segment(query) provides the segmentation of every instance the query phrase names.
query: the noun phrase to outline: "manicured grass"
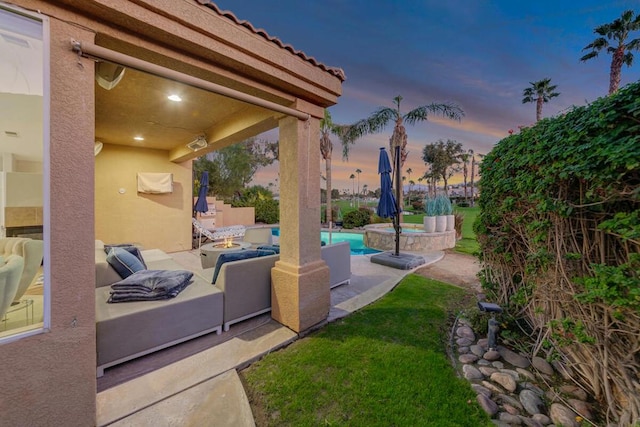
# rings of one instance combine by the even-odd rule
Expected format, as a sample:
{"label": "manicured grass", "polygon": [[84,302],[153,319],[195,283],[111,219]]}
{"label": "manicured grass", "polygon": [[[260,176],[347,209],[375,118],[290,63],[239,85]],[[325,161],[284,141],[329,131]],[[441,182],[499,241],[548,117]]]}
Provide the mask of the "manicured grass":
{"label": "manicured grass", "polygon": [[450,313],[465,295],[464,290],[416,275],[408,275],[394,290],[378,301],[343,319],[331,324],[277,352],[273,353],[241,372],[258,425],[287,426],[345,425],[356,426],[490,426],[489,419],[476,402],[475,395],[467,381],[457,377],[446,354],[445,340],[448,335]]}
{"label": "manicured grass", "polygon": [[464,215],[464,219],[462,229],[462,239],[456,242],[455,251],[473,255],[478,252],[480,248],[473,230],[473,225],[481,209],[477,207],[455,207],[455,212],[459,212]]}

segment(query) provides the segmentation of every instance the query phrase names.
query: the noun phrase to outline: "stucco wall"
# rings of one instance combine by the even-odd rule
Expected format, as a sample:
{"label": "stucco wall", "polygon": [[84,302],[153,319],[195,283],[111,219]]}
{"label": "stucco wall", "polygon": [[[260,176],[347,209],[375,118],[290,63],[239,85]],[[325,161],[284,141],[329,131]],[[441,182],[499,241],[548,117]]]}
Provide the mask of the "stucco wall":
{"label": "stucco wall", "polygon": [[[191,234],[192,190],[191,161],[178,164],[168,161],[168,151],[136,148],[108,144],[104,144],[102,151],[95,159],[95,189],[96,239],[109,243],[117,243],[132,242],[139,243],[146,249],[157,248],[169,252],[190,250],[192,245]],[[164,172],[173,174],[173,193],[161,194],[145,194],[137,192],[137,172]]]}
{"label": "stucco wall", "polygon": [[94,188],[93,168],[94,100],[94,75],[92,62],[86,61],[80,68],[77,55],[68,48],[70,38],[91,42],[94,34],[73,25],[51,18],[51,82],[50,179],[51,183],[50,212],[50,251],[45,252],[45,270],[49,272],[51,315],[50,331],[0,345],[0,385],[0,424],[10,426],[39,426],[58,425],[90,426],[95,424],[95,326],[94,289],[95,274],[93,245],[94,218],[92,208]]}

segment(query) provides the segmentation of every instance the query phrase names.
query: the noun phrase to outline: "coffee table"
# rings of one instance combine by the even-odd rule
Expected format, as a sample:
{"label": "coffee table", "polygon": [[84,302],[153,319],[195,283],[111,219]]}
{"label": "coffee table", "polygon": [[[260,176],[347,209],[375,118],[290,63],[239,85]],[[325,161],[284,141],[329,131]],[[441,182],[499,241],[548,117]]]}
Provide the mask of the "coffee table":
{"label": "coffee table", "polygon": [[251,248],[251,243],[239,241],[237,242],[232,242],[231,246],[227,246],[223,243],[210,243],[202,245],[200,249],[200,256],[202,268],[205,269],[215,267],[219,255],[223,253],[235,252],[246,249]]}

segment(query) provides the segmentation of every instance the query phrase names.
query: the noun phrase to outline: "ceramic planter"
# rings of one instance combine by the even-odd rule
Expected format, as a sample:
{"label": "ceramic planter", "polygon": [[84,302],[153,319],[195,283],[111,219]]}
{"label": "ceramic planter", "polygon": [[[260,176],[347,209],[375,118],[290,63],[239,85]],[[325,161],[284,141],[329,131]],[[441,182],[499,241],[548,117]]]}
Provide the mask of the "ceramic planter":
{"label": "ceramic planter", "polygon": [[436,217],[434,216],[424,216],[423,219],[423,223],[425,232],[430,233],[431,233],[435,232],[436,226]]}
{"label": "ceramic planter", "polygon": [[440,215],[435,217],[436,219],[436,227],[435,231],[438,232],[442,232],[446,231],[447,225],[447,217],[444,215]]}
{"label": "ceramic planter", "polygon": [[455,215],[446,215],[446,231],[454,231],[455,229]]}

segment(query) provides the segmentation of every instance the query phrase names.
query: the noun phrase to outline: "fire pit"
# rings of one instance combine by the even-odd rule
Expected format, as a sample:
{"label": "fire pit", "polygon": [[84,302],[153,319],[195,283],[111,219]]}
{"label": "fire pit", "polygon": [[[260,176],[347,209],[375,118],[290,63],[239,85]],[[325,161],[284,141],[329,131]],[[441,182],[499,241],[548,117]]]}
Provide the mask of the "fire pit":
{"label": "fire pit", "polygon": [[219,242],[209,243],[201,246],[200,250],[201,264],[203,269],[215,267],[217,259],[221,253],[225,253],[238,251],[250,248],[251,244],[247,242],[237,241],[232,241],[231,239],[227,239],[223,242]]}

